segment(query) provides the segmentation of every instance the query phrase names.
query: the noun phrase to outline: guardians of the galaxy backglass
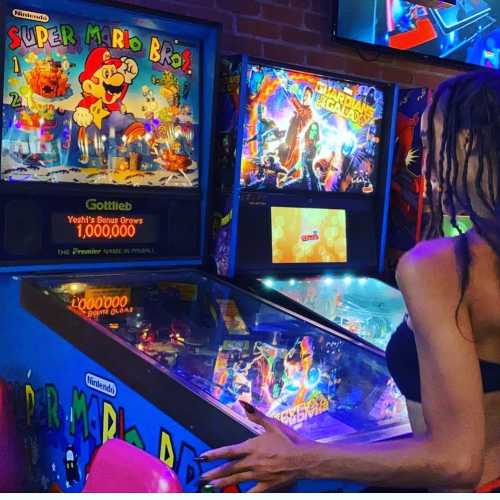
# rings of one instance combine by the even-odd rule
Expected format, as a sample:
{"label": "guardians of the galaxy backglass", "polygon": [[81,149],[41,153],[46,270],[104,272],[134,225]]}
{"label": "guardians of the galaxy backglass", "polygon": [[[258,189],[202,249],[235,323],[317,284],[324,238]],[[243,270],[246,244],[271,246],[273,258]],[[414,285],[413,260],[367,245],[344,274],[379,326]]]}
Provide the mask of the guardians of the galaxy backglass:
{"label": "guardians of the galaxy backglass", "polygon": [[243,189],[320,192],[345,192],[370,194],[375,191],[380,152],[384,102],[384,94],[382,90],[371,85],[338,80],[296,70],[253,64],[248,66],[247,83],[248,104],[244,132],[240,184]]}

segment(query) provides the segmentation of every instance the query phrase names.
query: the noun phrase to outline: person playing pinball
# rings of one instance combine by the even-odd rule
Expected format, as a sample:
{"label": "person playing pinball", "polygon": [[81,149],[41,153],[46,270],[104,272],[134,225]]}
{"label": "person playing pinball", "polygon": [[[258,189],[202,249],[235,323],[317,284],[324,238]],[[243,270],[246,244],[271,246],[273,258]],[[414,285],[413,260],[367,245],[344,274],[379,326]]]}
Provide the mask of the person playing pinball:
{"label": "person playing pinball", "polygon": [[[413,433],[411,437],[382,442],[359,444],[323,443],[308,440],[292,429],[264,415],[248,404],[243,405],[249,419],[262,427],[262,434],[245,442],[206,452],[200,457],[201,461],[228,460],[202,475],[202,479],[218,487],[250,481],[256,482],[252,491],[259,492],[281,489],[301,478],[333,478],[357,482],[382,488],[411,488],[448,491],[488,491],[498,488],[500,473],[500,285],[500,73],[482,69],[453,78],[440,85],[422,119],[422,136],[425,152],[424,172],[431,211],[427,227],[427,239],[402,256],[397,269],[397,280],[408,310],[407,317],[392,336],[386,352],[389,370],[406,399]],[[455,237],[443,237],[443,216],[448,214],[459,235]],[[457,224],[457,214],[469,215],[473,228],[463,234]]]}

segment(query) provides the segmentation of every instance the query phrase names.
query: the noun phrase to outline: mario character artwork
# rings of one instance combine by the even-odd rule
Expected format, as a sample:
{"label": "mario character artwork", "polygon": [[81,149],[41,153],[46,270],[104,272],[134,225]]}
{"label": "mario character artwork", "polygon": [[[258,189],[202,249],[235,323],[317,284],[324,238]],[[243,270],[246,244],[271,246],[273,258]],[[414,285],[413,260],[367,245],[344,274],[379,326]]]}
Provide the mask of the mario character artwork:
{"label": "mario character artwork", "polygon": [[[106,127],[109,131],[113,128],[127,137],[126,128],[135,121],[133,115],[128,115],[124,103],[129,87],[138,74],[138,65],[133,59],[124,57],[119,59],[112,56],[108,48],[104,47],[92,49],[85,62],[84,69],[79,76],[83,96],[73,114],[73,119],[79,127],[78,138],[78,144],[81,152],[80,163],[85,164],[89,163],[89,142],[93,143],[96,155],[99,159],[101,164],[106,165],[105,150],[101,133],[105,119],[109,122]],[[93,139],[89,141],[88,129],[93,126]]]}
{"label": "mario character artwork", "polygon": [[127,93],[129,86],[138,75],[138,65],[132,58],[113,58],[109,50],[102,46],[91,51],[86,59],[84,69],[79,76],[79,81],[82,87],[83,98],[79,103],[73,116],[74,121],[81,127],[88,127],[93,124],[101,130],[103,120],[113,112],[127,113],[123,101]]}
{"label": "mario character artwork", "polygon": [[82,184],[188,188],[197,187],[199,180],[198,165],[204,127],[200,122],[202,61],[200,47],[188,38],[173,38],[161,30],[137,25],[131,18],[128,24],[115,20],[111,26],[105,22],[91,24],[78,14],[53,12],[49,18],[60,30],[45,28],[37,19],[24,19],[8,14],[6,22],[9,26],[5,56],[3,97],[0,162],[0,180]]}

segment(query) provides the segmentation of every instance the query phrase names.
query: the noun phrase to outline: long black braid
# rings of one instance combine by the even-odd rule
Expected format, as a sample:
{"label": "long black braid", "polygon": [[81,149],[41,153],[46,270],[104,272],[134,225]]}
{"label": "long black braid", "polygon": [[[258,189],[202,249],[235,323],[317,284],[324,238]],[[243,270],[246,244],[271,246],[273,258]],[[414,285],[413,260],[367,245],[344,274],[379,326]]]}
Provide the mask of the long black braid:
{"label": "long black braid", "polygon": [[[443,203],[449,213],[451,224],[460,234],[455,246],[455,251],[461,284],[461,293],[455,316],[458,325],[458,313],[470,280],[470,265],[472,259],[467,237],[457,223],[457,215],[463,213],[469,216],[478,234],[483,237],[498,256],[498,274],[500,280],[500,71],[479,70],[445,81],[435,92],[428,114],[428,136],[429,141],[426,171],[426,193],[431,209],[425,235],[426,238],[443,237]],[[438,112],[442,114],[443,124],[440,149],[436,157],[436,138],[435,117]],[[438,181],[439,189],[435,195],[432,185],[433,177]]]}

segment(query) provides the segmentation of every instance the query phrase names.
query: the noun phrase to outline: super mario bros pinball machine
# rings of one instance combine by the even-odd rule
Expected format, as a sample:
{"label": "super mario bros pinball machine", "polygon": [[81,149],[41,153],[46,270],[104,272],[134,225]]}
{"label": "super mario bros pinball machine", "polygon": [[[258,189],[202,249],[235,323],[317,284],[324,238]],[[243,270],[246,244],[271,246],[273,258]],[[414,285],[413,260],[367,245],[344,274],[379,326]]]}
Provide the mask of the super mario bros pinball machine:
{"label": "super mario bros pinball machine", "polygon": [[[18,398],[18,419],[30,458],[28,476],[31,490],[80,492],[92,454],[104,442],[117,436],[160,458],[176,471],[186,492],[197,492],[200,475],[212,464],[199,463],[194,459],[209,448],[232,444],[249,438],[259,431],[246,418],[238,400],[247,401],[311,439],[326,442],[368,442],[400,436],[410,432],[404,402],[388,375],[382,355],[333,330],[316,325],[229,284],[199,271],[179,270],[27,276],[20,283],[23,310],[9,320],[10,332],[15,328],[20,334],[1,335],[2,352],[13,352],[22,362],[9,362],[3,374],[13,381]],[[302,481],[291,487],[289,491],[360,491],[363,485],[333,481]],[[10,293],[19,293],[19,282],[11,281]],[[241,484],[229,489],[246,491],[251,484]]]}
{"label": "super mario bros pinball machine", "polygon": [[189,20],[113,2],[77,1],[73,2],[2,0],[2,111],[0,180],[3,242],[0,251],[0,261],[10,265],[114,260],[135,261],[146,260],[183,261],[188,264],[200,262],[205,250],[205,230],[211,158],[211,141],[218,29],[216,25]]}
{"label": "super mario bros pinball machine", "polygon": [[[0,91],[2,104],[0,174],[0,297],[9,307],[0,317],[0,376],[15,387],[25,384],[24,395],[16,404],[27,454],[27,491],[78,491],[83,485],[86,470],[78,467],[105,438],[96,426],[101,417],[113,426],[112,408],[104,401],[99,408],[95,406],[96,394],[113,399],[112,386],[91,375],[84,379],[90,392],[84,396],[69,389],[70,413],[77,418],[85,408],[84,423],[74,423],[58,404],[58,386],[66,384],[76,388],[80,383],[67,368],[81,363],[81,351],[64,343],[63,351],[37,336],[42,326],[22,308],[19,293],[27,273],[63,273],[73,269],[103,270],[201,265],[205,254],[209,178],[211,166],[211,141],[219,31],[218,25],[116,2],[32,0],[1,1]],[[87,299],[101,311],[106,310],[112,316],[131,309],[126,289],[94,291]],[[117,435],[139,445],[141,441],[134,427],[124,429],[122,409],[116,408]],[[168,455],[172,443],[164,434],[161,442]],[[37,408],[41,411],[39,424],[32,418]]]}

